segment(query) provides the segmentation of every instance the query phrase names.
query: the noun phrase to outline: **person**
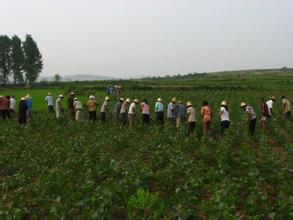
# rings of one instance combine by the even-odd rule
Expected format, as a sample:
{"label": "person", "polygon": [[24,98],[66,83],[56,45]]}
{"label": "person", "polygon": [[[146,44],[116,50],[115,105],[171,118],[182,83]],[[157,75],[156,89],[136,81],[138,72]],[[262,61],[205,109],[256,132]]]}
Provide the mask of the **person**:
{"label": "person", "polygon": [[228,129],[230,124],[229,113],[229,111],[228,106],[226,101],[223,101],[222,100],[219,114],[220,118],[220,132],[221,136],[223,136],[226,129]]}
{"label": "person", "polygon": [[63,112],[62,103],[62,101],[64,97],[62,94],[60,94],[57,99],[56,102],[55,108],[56,116],[57,119],[61,117]]}
{"label": "person", "polygon": [[106,115],[107,113],[110,114],[108,107],[108,101],[110,100],[108,96],[106,96],[103,103],[100,111],[101,121],[103,124],[106,120]]}
{"label": "person", "polygon": [[187,109],[187,115],[188,131],[188,136],[193,135],[194,133],[196,122],[196,116],[195,109],[192,104],[192,102],[188,101],[186,105]]}
{"label": "person", "polygon": [[69,95],[67,102],[69,117],[73,120],[75,120],[75,114],[74,107],[73,105],[75,96],[74,92],[71,92]]}
{"label": "person", "polygon": [[208,101],[203,101],[201,111],[202,120],[203,128],[203,134],[206,135],[210,132],[211,123],[212,117],[212,113],[211,109],[208,105]]}
{"label": "person", "polygon": [[269,116],[271,117],[273,113],[273,104],[275,101],[275,97],[273,96],[271,97],[270,98],[266,103],[267,106],[269,110]]}
{"label": "person", "polygon": [[11,114],[15,114],[16,101],[13,95],[12,97],[11,95],[10,100],[10,104],[9,109]]}
{"label": "person", "polygon": [[162,103],[162,99],[160,98],[158,98],[155,104],[155,106],[156,120],[158,125],[163,125],[164,123],[164,107]]}
{"label": "person", "polygon": [[247,117],[247,121],[249,124],[249,132],[252,136],[253,134],[254,136],[255,130],[257,119],[256,115],[253,108],[250,106],[249,106],[244,102],[243,101],[240,105],[241,107],[245,112]]}
{"label": "person", "polygon": [[128,122],[127,114],[129,110],[129,106],[131,101],[130,98],[127,98],[123,103],[121,107],[120,114],[120,119],[123,126],[125,126]]}
{"label": "person", "polygon": [[33,120],[32,114],[32,110],[33,106],[32,98],[28,93],[25,98],[27,99],[25,100],[28,107],[28,118],[27,119]]}
{"label": "person", "polygon": [[87,107],[89,118],[89,120],[95,122],[96,120],[96,112],[97,104],[94,96],[92,95],[91,94],[87,103]]}
{"label": "person", "polygon": [[27,123],[27,115],[28,107],[26,103],[26,98],[24,97],[22,97],[19,105],[18,118],[19,124],[21,124],[26,125]]}
{"label": "person", "polygon": [[125,100],[121,97],[116,103],[114,109],[114,117],[115,121],[119,123],[121,121],[120,118],[120,113],[122,105],[124,101]]}
{"label": "person", "polygon": [[177,114],[176,120],[176,124],[177,132],[179,132],[181,126],[186,120],[186,108],[182,101],[180,100],[179,99],[178,104],[176,107],[176,116]]}
{"label": "person", "polygon": [[167,116],[168,122],[170,126],[175,126],[176,120],[176,113],[175,108],[176,110],[176,105],[177,101],[175,97],[174,96],[168,105],[167,110]]}
{"label": "person", "polygon": [[261,98],[260,101],[260,110],[262,114],[261,123],[262,121],[262,127],[265,129],[269,128],[268,127],[268,121],[270,116],[269,111],[268,105],[267,104],[264,99],[265,98]]}
{"label": "person", "polygon": [[291,116],[291,104],[289,100],[284,96],[280,97],[282,98],[283,112],[283,114],[285,118],[290,120]]}
{"label": "person", "polygon": [[81,112],[82,108],[82,104],[81,103],[77,97],[74,98],[73,108],[74,106],[75,116],[75,120],[78,121],[80,120]]}
{"label": "person", "polygon": [[135,125],[135,123],[137,119],[136,116],[137,118],[136,107],[137,103],[139,102],[138,99],[134,99],[132,103],[131,103],[129,107],[128,114],[129,127],[134,127]]}
{"label": "person", "polygon": [[48,111],[49,115],[51,113],[53,113],[54,104],[54,100],[51,93],[52,92],[48,92],[48,94],[45,98],[45,102],[47,103],[48,107]]}
{"label": "person", "polygon": [[149,105],[147,99],[143,99],[143,101],[141,103],[142,120],[142,123],[146,125],[150,124],[150,114]]}
{"label": "person", "polygon": [[122,88],[119,84],[119,86],[115,86],[116,94],[117,99],[119,99],[121,95],[121,92]]}
{"label": "person", "polygon": [[5,118],[10,116],[8,114],[9,103],[8,99],[5,96],[1,95],[0,96],[0,110],[1,116],[3,119],[7,119]]}

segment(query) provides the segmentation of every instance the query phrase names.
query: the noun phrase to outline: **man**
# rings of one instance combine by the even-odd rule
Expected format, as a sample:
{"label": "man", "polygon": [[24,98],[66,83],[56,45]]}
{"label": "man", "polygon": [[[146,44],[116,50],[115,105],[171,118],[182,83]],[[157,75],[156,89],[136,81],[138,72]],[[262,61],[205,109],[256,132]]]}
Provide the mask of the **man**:
{"label": "man", "polygon": [[61,117],[63,112],[62,103],[63,97],[65,97],[61,94],[60,94],[56,101],[55,109],[56,113],[56,117],[57,119]]}
{"label": "man", "polygon": [[74,106],[75,115],[75,119],[76,121],[80,121],[81,112],[82,108],[82,104],[81,103],[77,97],[74,98],[73,108]]}
{"label": "man", "polygon": [[119,123],[120,121],[120,113],[122,105],[124,101],[125,100],[121,97],[116,103],[114,109],[114,115],[115,121]]}
{"label": "man", "polygon": [[141,101],[141,108],[142,118],[142,122],[145,126],[146,123],[146,125],[150,124],[150,113],[148,101],[146,99],[143,99],[142,103]]}
{"label": "man", "polygon": [[202,120],[203,130],[203,134],[205,135],[209,134],[211,125],[212,117],[212,111],[210,107],[208,105],[208,101],[203,101],[201,111]]}
{"label": "man", "polygon": [[1,117],[4,119],[6,119],[6,117],[10,118],[9,109],[9,100],[7,99],[8,98],[2,95],[0,95],[0,109]]}
{"label": "man", "polygon": [[271,117],[273,113],[273,104],[275,101],[275,97],[273,96],[269,98],[271,99],[267,101],[266,104],[269,110],[269,116]]}
{"label": "man", "polygon": [[195,127],[196,121],[195,109],[190,101],[189,102],[188,101],[186,105],[187,107],[187,114],[188,130],[188,136],[192,135],[193,134],[194,134]]}
{"label": "man", "polygon": [[48,111],[49,115],[51,113],[53,113],[54,100],[52,96],[51,92],[48,92],[48,94],[45,98],[45,102],[47,103],[48,107]]}
{"label": "man", "polygon": [[28,93],[25,98],[26,98],[25,102],[26,102],[28,109],[27,113],[28,111],[28,119],[33,120],[32,115],[32,109],[33,105],[32,98]]}
{"label": "man", "polygon": [[255,131],[255,129],[257,118],[253,108],[250,106],[249,106],[244,102],[243,101],[240,105],[241,107],[245,112],[247,117],[247,121],[249,124],[249,133],[252,135],[254,135]]}
{"label": "man", "polygon": [[120,114],[120,119],[123,126],[125,126],[128,122],[127,114],[128,114],[130,102],[131,102],[130,98],[127,98],[123,103],[121,107]]}
{"label": "man", "polygon": [[25,125],[26,125],[27,121],[27,115],[28,107],[26,103],[26,98],[24,97],[22,97],[19,105],[18,118],[19,123]]}
{"label": "man", "polygon": [[75,114],[74,107],[73,105],[75,96],[74,92],[71,92],[68,98],[67,102],[69,117],[73,120],[75,120]]}
{"label": "man", "polygon": [[223,137],[225,130],[229,128],[230,124],[229,111],[228,106],[226,101],[225,100],[221,102],[220,113],[219,111],[220,123],[220,132],[222,137]]}
{"label": "man", "polygon": [[135,121],[137,120],[136,117],[137,117],[136,114],[137,114],[136,111],[136,106],[138,102],[138,99],[134,99],[132,103],[130,104],[128,114],[129,126],[130,128],[135,126]]}
{"label": "man", "polygon": [[290,120],[291,116],[291,104],[289,100],[284,96],[280,97],[282,98],[283,111],[284,117]]}
{"label": "man", "polygon": [[14,96],[11,96],[10,99],[10,106],[9,107],[10,113],[15,114],[16,100],[15,101]]}
{"label": "man", "polygon": [[176,124],[177,132],[179,132],[181,125],[184,124],[184,123],[186,119],[186,108],[182,101],[178,101],[178,105],[176,107],[177,118],[176,119]]}
{"label": "man", "polygon": [[155,104],[155,109],[156,117],[157,125],[163,125],[164,123],[164,107],[162,103],[162,99],[160,98],[158,98],[156,103]]}
{"label": "man", "polygon": [[176,107],[176,103],[177,101],[175,97],[173,97],[171,101],[168,105],[167,110],[167,116],[168,122],[170,126],[175,126],[176,120],[176,113],[175,109]]}
{"label": "man", "polygon": [[95,122],[96,120],[96,112],[97,104],[94,96],[92,95],[91,94],[87,103],[87,108],[89,116],[89,120]]}
{"label": "man", "polygon": [[262,114],[262,118],[261,119],[262,123],[262,127],[265,129],[269,128],[268,127],[268,123],[269,117],[270,115],[268,106],[263,97],[262,99],[261,97],[260,102],[260,110]]}
{"label": "man", "polygon": [[110,114],[108,107],[108,101],[110,100],[108,96],[106,96],[103,103],[100,111],[101,121],[103,124],[106,120],[106,115],[107,113]]}

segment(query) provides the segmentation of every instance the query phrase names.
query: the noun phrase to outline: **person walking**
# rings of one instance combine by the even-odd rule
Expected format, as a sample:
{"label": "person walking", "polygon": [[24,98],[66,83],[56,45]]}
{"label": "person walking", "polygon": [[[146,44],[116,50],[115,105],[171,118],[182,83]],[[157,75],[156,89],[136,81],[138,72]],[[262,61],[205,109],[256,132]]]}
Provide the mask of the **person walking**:
{"label": "person walking", "polygon": [[33,103],[32,98],[28,93],[25,98],[27,99],[25,101],[28,107],[28,118],[26,119],[30,120],[33,120],[32,113]]}
{"label": "person walking", "polygon": [[10,103],[9,110],[11,114],[15,114],[16,102],[15,98],[13,97],[15,96],[11,96],[10,99]]}
{"label": "person walking", "polygon": [[114,118],[117,123],[120,123],[121,119],[120,121],[120,113],[122,105],[124,101],[125,100],[121,97],[116,103],[114,109]]}
{"label": "person walking", "polygon": [[62,105],[62,101],[64,97],[62,94],[60,94],[57,99],[56,101],[55,110],[56,114],[56,118],[58,119],[62,116],[63,110]]}
{"label": "person walking", "polygon": [[130,98],[127,98],[123,103],[121,107],[120,114],[120,119],[123,126],[124,126],[128,123],[128,119],[127,115],[129,110],[129,106],[131,101]]}
{"label": "person walking", "polygon": [[106,96],[103,103],[100,111],[101,121],[103,124],[106,120],[106,115],[107,113],[110,114],[108,107],[108,101],[110,100],[108,96]]}
{"label": "person walking", "polygon": [[283,114],[285,118],[290,120],[291,118],[291,104],[289,100],[284,96],[280,97],[282,98],[283,112]]}
{"label": "person walking", "polygon": [[82,105],[78,98],[76,96],[74,99],[73,108],[74,106],[75,115],[75,119],[76,121],[80,121],[82,106]]}
{"label": "person walking", "polygon": [[0,95],[0,110],[1,116],[3,119],[10,118],[10,110],[9,112],[10,100],[9,102],[10,97],[8,96],[6,97],[2,95]]}
{"label": "person walking", "polygon": [[240,105],[243,110],[245,111],[247,119],[247,121],[249,124],[249,132],[252,136],[253,134],[254,136],[255,130],[257,119],[254,109],[250,106],[249,106],[244,102],[243,101]]}
{"label": "person walking", "polygon": [[196,116],[195,109],[192,104],[192,102],[188,101],[186,105],[187,109],[187,115],[188,131],[188,136],[193,135],[194,133],[196,122]]}
{"label": "person walking", "polygon": [[51,92],[48,92],[48,94],[45,98],[45,102],[47,103],[48,109],[48,114],[49,114],[53,113],[54,107],[54,100],[52,96]]}
{"label": "person walking", "polygon": [[89,120],[95,122],[96,120],[96,114],[97,104],[94,96],[92,95],[90,95],[89,99],[86,106],[87,106],[88,116],[89,114]]}
{"label": "person walking", "polygon": [[268,121],[270,116],[269,111],[269,109],[266,102],[265,102],[264,98],[261,98],[260,101],[260,110],[262,114],[261,123],[262,121],[262,127],[265,129],[269,128],[268,127]]}
{"label": "person walking", "polygon": [[176,116],[177,114],[176,120],[176,124],[177,132],[179,132],[182,124],[184,124],[186,120],[186,108],[182,101],[180,100],[179,99],[178,104],[176,107]]}
{"label": "person walking", "polygon": [[269,97],[271,98],[266,102],[266,104],[269,110],[269,117],[272,117],[273,111],[273,105],[275,101],[275,97],[273,96]]}
{"label": "person walking", "polygon": [[164,123],[164,107],[162,103],[162,99],[160,98],[158,98],[155,104],[155,109],[156,117],[157,125],[163,125]]}
{"label": "person walking", "polygon": [[148,101],[145,99],[143,99],[143,101],[141,103],[142,120],[142,124],[147,125],[151,124],[150,123],[150,113]]}
{"label": "person walking", "polygon": [[25,125],[27,124],[27,115],[28,107],[26,103],[26,98],[24,97],[22,97],[20,101],[18,115],[18,121],[21,126],[22,124]]}
{"label": "person walking", "polygon": [[134,127],[137,119],[136,106],[139,101],[137,100],[139,99],[134,99],[132,103],[130,104],[128,114],[129,127],[132,128],[130,127]]}
{"label": "person walking", "polygon": [[68,110],[69,117],[73,120],[75,120],[75,115],[74,104],[73,106],[75,96],[74,92],[71,92],[69,95],[67,102]]}
{"label": "person walking", "polygon": [[201,111],[202,120],[203,128],[203,134],[205,135],[209,134],[210,130],[212,117],[212,113],[211,109],[208,105],[208,101],[203,101]]}
{"label": "person walking", "polygon": [[176,105],[177,101],[175,97],[173,97],[171,101],[169,103],[167,109],[167,116],[168,122],[170,126],[174,127],[176,123]]}
{"label": "person walking", "polygon": [[226,129],[228,129],[230,124],[229,113],[229,111],[228,106],[226,101],[223,101],[222,100],[219,114],[220,118],[220,132],[221,136],[223,136]]}

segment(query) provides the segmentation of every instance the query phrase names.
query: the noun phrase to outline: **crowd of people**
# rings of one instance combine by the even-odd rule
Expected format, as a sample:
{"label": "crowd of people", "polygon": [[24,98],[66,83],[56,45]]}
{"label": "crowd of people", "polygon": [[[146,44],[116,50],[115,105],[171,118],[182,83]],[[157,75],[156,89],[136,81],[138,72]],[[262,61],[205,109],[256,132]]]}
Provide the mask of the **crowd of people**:
{"label": "crowd of people", "polygon": [[[135,127],[139,120],[140,114],[142,124],[147,125],[151,124],[150,109],[147,99],[143,99],[140,103],[138,99],[123,98],[118,96],[112,114],[109,108],[110,97],[106,95],[100,109],[100,122],[105,123],[111,116],[119,125],[124,126]],[[179,133],[181,127],[187,125],[188,136],[194,134],[196,122],[196,111],[191,101],[185,103],[173,97],[168,104],[166,110],[167,124],[171,127],[175,127]],[[28,120],[33,120],[32,109],[32,98],[29,94],[24,97],[21,97],[18,110],[18,120],[20,124],[26,124]],[[83,105],[73,91],[68,96],[67,102],[68,114],[71,119],[75,121],[80,121],[83,109]],[[45,98],[48,114],[55,113],[57,119],[62,118],[65,114],[62,104],[64,97],[63,95],[59,95],[55,102],[50,91]],[[260,98],[260,111],[262,115],[261,122],[264,129],[268,128],[270,119],[273,117],[273,110],[275,99],[273,95],[267,102],[264,98]],[[0,95],[0,109],[1,117],[5,119],[10,118],[15,114],[16,102],[14,96],[4,96]],[[203,131],[203,134],[209,134],[213,115],[212,109],[209,105],[208,101],[203,101],[200,111]],[[228,102],[224,100],[220,104],[220,109],[218,115],[220,122],[220,132],[222,136],[229,127],[230,123]],[[244,102],[240,102],[240,106],[246,114],[247,119],[248,129],[252,136],[255,132],[257,117],[253,107]],[[97,120],[97,113],[98,107],[96,97],[91,94],[85,106],[88,113],[88,119],[94,122]],[[161,98],[158,98],[155,103],[154,110],[156,116],[155,120],[157,125],[164,126],[165,112],[165,108]],[[285,96],[281,96],[284,117],[290,120],[291,114],[291,105],[289,100]]]}

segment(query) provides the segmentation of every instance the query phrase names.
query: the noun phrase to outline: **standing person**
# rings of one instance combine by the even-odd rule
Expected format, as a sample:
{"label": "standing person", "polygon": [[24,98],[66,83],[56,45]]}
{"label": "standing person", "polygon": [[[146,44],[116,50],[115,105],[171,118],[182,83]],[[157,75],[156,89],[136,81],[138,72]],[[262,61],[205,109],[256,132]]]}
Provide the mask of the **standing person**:
{"label": "standing person", "polygon": [[188,136],[193,135],[194,133],[196,122],[196,116],[195,109],[190,101],[186,103],[187,111],[187,115],[188,131]]}
{"label": "standing person", "polygon": [[80,121],[81,112],[82,108],[82,104],[81,103],[77,97],[74,98],[73,108],[74,106],[75,115],[75,119],[76,121]]}
{"label": "standing person", "polygon": [[119,86],[116,86],[115,90],[116,88],[116,95],[117,99],[119,99],[121,95],[121,92],[122,88],[119,84]]}
{"label": "standing person", "polygon": [[163,125],[164,123],[164,107],[162,103],[162,99],[160,98],[158,98],[156,103],[155,104],[155,109],[156,117],[157,125]]}
{"label": "standing person", "polygon": [[60,94],[56,101],[55,109],[56,113],[56,117],[57,119],[61,117],[63,112],[62,103],[62,101],[64,97],[62,94]]}
{"label": "standing person", "polygon": [[223,101],[222,100],[219,114],[220,118],[220,130],[221,136],[223,136],[226,129],[228,129],[230,124],[229,113],[229,111],[228,106],[226,101]]}
{"label": "standing person", "polygon": [[121,121],[120,118],[120,113],[122,105],[124,101],[125,100],[121,97],[116,103],[114,109],[114,117],[115,121],[119,123]]}
{"label": "standing person", "polygon": [[247,121],[249,124],[249,133],[252,135],[254,135],[255,131],[256,124],[257,118],[253,108],[250,106],[249,106],[244,102],[243,101],[240,105],[241,107],[245,112],[247,117]]}
{"label": "standing person", "polygon": [[25,98],[27,99],[25,100],[28,107],[28,119],[33,120],[32,113],[33,103],[32,98],[28,93]]}
{"label": "standing person", "polygon": [[10,100],[10,104],[9,109],[11,114],[15,114],[16,101],[13,95],[12,97],[11,95]]}
{"label": "standing person", "polygon": [[28,107],[26,103],[26,98],[24,97],[22,97],[19,105],[18,118],[19,123],[22,124],[26,125],[27,123],[27,115]]}
{"label": "standing person", "polygon": [[73,120],[75,120],[75,114],[74,107],[73,105],[75,96],[74,92],[71,92],[68,98],[67,102],[69,117]]}
{"label": "standing person", "polygon": [[203,101],[201,111],[202,120],[203,128],[203,134],[205,135],[209,134],[210,130],[212,117],[212,113],[211,109],[208,105],[208,101]]}
{"label": "standing person", "polygon": [[177,132],[181,131],[180,130],[181,125],[186,121],[186,108],[182,101],[180,100],[179,99],[178,104],[176,107],[177,118],[176,119],[176,124]]}
{"label": "standing person", "polygon": [[48,92],[48,94],[45,98],[45,102],[47,103],[48,107],[48,111],[49,115],[51,113],[53,113],[54,104],[54,100],[51,93],[52,92]]}
{"label": "standing person", "polygon": [[267,106],[269,110],[269,116],[271,117],[273,113],[273,104],[275,101],[275,97],[273,96],[271,97],[270,98],[266,103]]}
{"label": "standing person", "polygon": [[120,113],[120,117],[122,125],[125,126],[128,122],[127,114],[128,114],[130,102],[131,102],[130,98],[127,98],[123,103],[121,107]]}
{"label": "standing person", "polygon": [[175,127],[176,121],[176,105],[177,101],[175,97],[173,97],[171,101],[168,105],[167,110],[167,117],[169,125],[173,127],[174,125]]}
{"label": "standing person", "polygon": [[95,122],[96,120],[96,112],[97,104],[94,96],[92,95],[91,94],[87,103],[87,107],[89,118],[89,120]]}
{"label": "standing person", "polygon": [[264,129],[268,128],[268,122],[270,114],[269,113],[269,109],[266,102],[265,102],[264,98],[261,98],[260,101],[260,110],[262,114],[261,123],[262,121],[262,126]]}
{"label": "standing person", "polygon": [[0,95],[0,112],[3,119],[6,119],[6,117],[10,118],[10,114],[9,109],[10,103],[8,98],[2,95]]}
{"label": "standing person", "polygon": [[146,99],[143,99],[143,101],[141,103],[142,120],[143,125],[144,124],[148,124],[146,125],[150,124],[150,116],[149,105]]}
{"label": "standing person", "polygon": [[108,101],[110,100],[108,96],[106,96],[103,103],[100,111],[101,121],[103,124],[106,120],[106,115],[107,113],[110,114],[108,107]]}
{"label": "standing person", "polygon": [[138,102],[138,99],[134,99],[132,103],[130,104],[128,114],[129,126],[130,128],[135,126],[135,123],[137,119],[136,106]]}
{"label": "standing person", "polygon": [[282,98],[283,111],[284,117],[290,120],[291,116],[291,104],[289,100],[284,96],[280,97]]}

